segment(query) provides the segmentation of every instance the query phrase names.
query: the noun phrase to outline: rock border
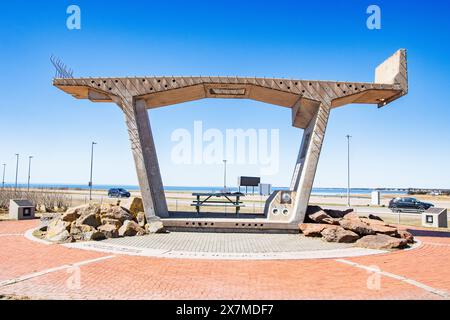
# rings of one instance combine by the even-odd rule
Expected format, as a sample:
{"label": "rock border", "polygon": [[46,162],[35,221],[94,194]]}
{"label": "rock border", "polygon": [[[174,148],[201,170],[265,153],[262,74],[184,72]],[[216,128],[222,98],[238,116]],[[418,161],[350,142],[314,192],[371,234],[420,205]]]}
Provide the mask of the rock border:
{"label": "rock border", "polygon": [[355,243],[355,246],[372,249],[394,250],[395,249],[405,249],[415,242],[413,235],[407,231],[386,223],[378,216],[371,214],[367,217],[357,215],[351,208],[344,211],[338,210],[324,209],[318,206],[309,206],[306,215],[305,222],[298,225],[301,233],[308,237],[318,237],[328,242],[349,243]]}
{"label": "rock border", "polygon": [[166,232],[162,222],[159,218],[152,219],[148,221],[143,211],[142,198],[134,198],[128,203],[128,207],[124,206],[120,206],[120,201],[116,204],[105,204],[91,203],[71,208],[62,213],[46,214],[41,217],[41,224],[38,229],[42,232],[44,239],[54,243],[68,243],[80,241],[97,241],[112,238],[138,236],[154,233]]}

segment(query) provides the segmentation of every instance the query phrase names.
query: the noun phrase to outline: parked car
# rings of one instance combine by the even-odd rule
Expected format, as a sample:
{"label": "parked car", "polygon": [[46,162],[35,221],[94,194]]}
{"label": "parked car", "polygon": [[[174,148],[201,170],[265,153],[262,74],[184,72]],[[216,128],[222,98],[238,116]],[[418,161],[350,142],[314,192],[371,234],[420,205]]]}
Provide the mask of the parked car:
{"label": "parked car", "polygon": [[389,203],[389,208],[394,212],[410,211],[421,212],[435,206],[433,204],[420,201],[414,198],[408,197],[404,197],[402,198],[396,198],[392,199]]}
{"label": "parked car", "polygon": [[123,198],[128,198],[132,195],[128,191],[122,188],[111,188],[113,189],[109,189],[108,193],[108,197]]}

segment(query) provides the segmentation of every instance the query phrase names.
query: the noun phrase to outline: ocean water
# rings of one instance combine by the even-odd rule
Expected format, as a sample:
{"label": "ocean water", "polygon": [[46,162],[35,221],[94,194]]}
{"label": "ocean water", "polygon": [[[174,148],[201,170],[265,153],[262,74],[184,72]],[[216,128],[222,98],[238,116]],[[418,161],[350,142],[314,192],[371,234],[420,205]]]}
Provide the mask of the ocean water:
{"label": "ocean water", "polygon": [[[168,191],[216,192],[222,191],[224,187],[210,187],[176,186],[165,186],[164,189]],[[67,189],[88,190],[90,186],[78,184],[30,184],[30,188],[48,188]],[[406,194],[406,189],[383,189],[361,188],[350,188],[350,194],[370,194],[372,191],[377,190],[384,194]],[[347,188],[313,188],[312,193],[314,195],[347,195]],[[133,191],[139,190],[139,187],[135,185],[93,185],[93,190],[107,190],[111,188],[116,188],[118,187]],[[228,190],[232,192],[238,191],[238,187],[227,187]],[[272,190],[287,190],[287,187],[273,187]],[[20,189],[27,189],[27,184],[17,184]],[[11,184],[5,184],[5,187],[15,187]],[[248,193],[252,193],[252,188],[248,187]],[[255,187],[254,192],[259,193],[258,187]],[[245,190],[245,188],[241,188],[241,192]]]}

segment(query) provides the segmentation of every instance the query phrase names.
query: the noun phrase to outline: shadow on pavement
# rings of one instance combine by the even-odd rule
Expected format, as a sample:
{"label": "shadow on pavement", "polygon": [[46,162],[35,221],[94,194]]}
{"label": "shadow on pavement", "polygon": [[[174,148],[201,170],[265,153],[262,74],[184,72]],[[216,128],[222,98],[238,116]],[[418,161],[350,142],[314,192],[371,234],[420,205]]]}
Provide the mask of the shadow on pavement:
{"label": "shadow on pavement", "polygon": [[406,230],[415,236],[430,237],[450,238],[450,232],[443,231],[423,230],[408,229]]}

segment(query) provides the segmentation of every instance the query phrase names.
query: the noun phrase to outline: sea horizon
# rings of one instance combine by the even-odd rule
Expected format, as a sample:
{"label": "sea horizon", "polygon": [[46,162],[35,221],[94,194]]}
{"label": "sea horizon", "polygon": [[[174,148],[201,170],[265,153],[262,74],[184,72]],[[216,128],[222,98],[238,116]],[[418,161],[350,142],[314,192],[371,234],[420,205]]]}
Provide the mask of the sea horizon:
{"label": "sea horizon", "polygon": [[[30,184],[30,188],[35,189],[45,188],[48,189],[57,189],[80,190],[89,190],[89,186],[84,184],[45,183],[35,183]],[[164,186],[164,191],[177,191],[216,192],[221,191],[225,188],[222,186]],[[388,194],[390,193],[403,194],[407,192],[408,188],[381,188],[359,187],[350,188],[350,194],[369,194],[373,191],[381,191],[379,192]],[[337,187],[314,187],[312,191],[312,195],[325,195],[334,194],[338,195],[347,193],[347,188]],[[139,191],[139,185],[127,185],[105,184],[100,184],[91,186],[93,190],[107,190],[111,188],[118,188],[118,187],[126,189],[130,191]],[[272,186],[272,190],[285,190],[290,189],[287,187]],[[240,189],[236,186],[228,186],[227,190],[234,192]],[[23,189],[27,189],[27,184],[19,183],[18,188]],[[5,188],[14,188],[14,184],[5,184]],[[247,187],[248,193],[253,192],[252,187]],[[254,192],[259,193],[258,187],[254,187]],[[245,187],[241,187],[241,191],[245,191]]]}

